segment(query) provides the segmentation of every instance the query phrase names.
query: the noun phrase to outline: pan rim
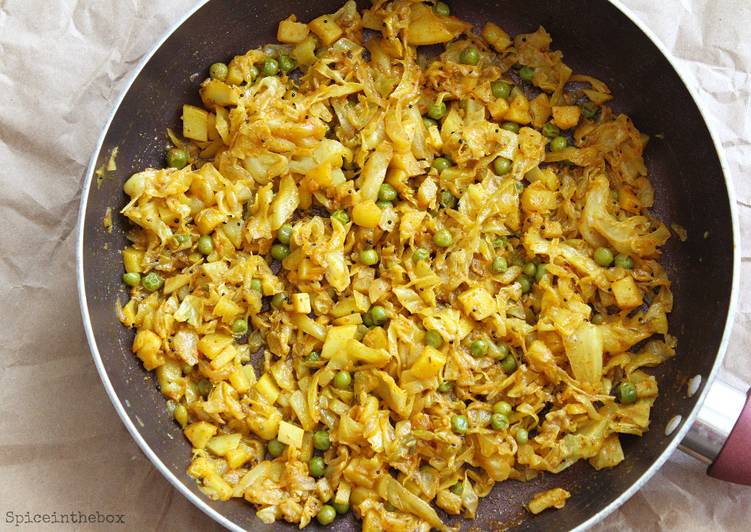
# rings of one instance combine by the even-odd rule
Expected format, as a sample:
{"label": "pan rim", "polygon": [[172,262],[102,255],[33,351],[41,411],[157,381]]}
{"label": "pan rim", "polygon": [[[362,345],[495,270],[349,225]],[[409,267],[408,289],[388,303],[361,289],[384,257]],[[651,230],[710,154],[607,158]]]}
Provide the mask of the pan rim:
{"label": "pan rim", "polygon": [[[107,134],[123,100],[146,65],[167,40],[190,18],[212,0],[201,0],[166,31],[143,56],[131,73],[120,92],[102,129],[85,172],[81,193],[76,231],[76,278],[79,303],[86,339],[98,373],[107,394],[120,419],[140,449],[167,481],[202,512],[227,529],[239,532],[245,529],[210,506],[206,500],[190,490],[164,463],[142,436],[111,383],[96,341],[89,313],[84,272],[84,246],[86,210],[93,180],[96,164]],[[577,526],[574,531],[584,530],[598,523],[631,498],[662,466],[674,452],[692,425],[722,364],[729,342],[739,297],[740,245],[740,234],[735,192],[722,146],[695,91],[687,82],[687,77],[662,41],[625,6],[618,0],[607,0],[637,27],[655,46],[670,64],[694,102],[709,134],[722,171],[728,198],[731,221],[733,258],[732,267],[731,287],[723,333],[712,367],[706,378],[694,407],[685,417],[680,427],[658,457],[631,486],[591,517]]]}

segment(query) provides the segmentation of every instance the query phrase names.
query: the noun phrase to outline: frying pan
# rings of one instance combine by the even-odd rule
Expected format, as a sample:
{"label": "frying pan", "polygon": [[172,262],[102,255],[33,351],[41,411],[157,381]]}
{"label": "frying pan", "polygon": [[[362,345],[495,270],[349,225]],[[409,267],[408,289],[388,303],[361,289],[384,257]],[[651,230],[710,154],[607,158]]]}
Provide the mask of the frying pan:
{"label": "frying pan", "polygon": [[[615,93],[614,108],[631,116],[639,129],[652,137],[645,157],[656,192],[655,214],[665,222],[682,224],[690,236],[684,243],[673,237],[664,248],[663,263],[672,279],[675,308],[670,317],[670,332],[678,338],[678,355],[654,370],[661,392],[652,412],[651,428],[642,438],[622,437],[626,460],[616,468],[597,472],[582,462],[557,475],[543,475],[528,483],[509,481],[500,484],[481,502],[476,521],[447,518],[447,522],[485,530],[509,526],[524,530],[567,530],[592,525],[630,497],[660,467],[684,438],[692,453],[714,463],[709,473],[738,482],[751,482],[751,463],[739,449],[751,442],[751,407],[744,410],[745,394],[725,385],[710,386],[725,350],[734,307],[739,259],[732,193],[716,143],[689,90],[655,40],[615,3],[591,0],[464,0],[452,3],[453,14],[477,24],[492,20],[513,34],[532,31],[543,24],[574,71],[590,74],[606,82]],[[114,313],[115,298],[126,298],[121,283],[122,263],[119,251],[126,243],[127,220],[115,214],[112,234],[103,231],[102,220],[109,207],[116,213],[127,202],[121,186],[129,175],[145,167],[163,165],[166,126],[178,127],[180,103],[197,103],[197,89],[208,65],[274,40],[277,21],[293,13],[304,21],[339,8],[343,0],[296,1],[292,0],[213,0],[203,3],[181,21],[141,63],[104,130],[86,175],[81,201],[77,252],[79,293],[83,319],[93,357],[108,394],[131,435],[163,475],[184,495],[213,519],[230,529],[293,530],[283,522],[265,528],[245,501],[213,502],[204,496],[186,472],[191,449],[170,415],[151,375],[144,371],[130,350],[133,332],[121,326]],[[522,507],[536,491],[561,486],[573,493],[565,509],[528,517]],[[93,187],[95,170],[105,164],[117,146],[117,167]],[[350,530],[360,528],[351,515],[336,521],[331,530]],[[723,445],[738,417],[746,418]]]}

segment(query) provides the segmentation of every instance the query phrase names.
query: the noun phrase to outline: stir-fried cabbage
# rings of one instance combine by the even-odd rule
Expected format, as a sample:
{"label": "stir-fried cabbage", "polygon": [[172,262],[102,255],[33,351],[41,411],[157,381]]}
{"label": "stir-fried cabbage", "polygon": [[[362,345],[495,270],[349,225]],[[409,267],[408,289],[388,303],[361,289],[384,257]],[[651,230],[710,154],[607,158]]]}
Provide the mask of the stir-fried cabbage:
{"label": "stir-fried cabbage", "polygon": [[[605,83],[567,68],[544,28],[513,37],[491,22],[477,35],[469,25],[427,2],[378,0],[361,13],[353,2],[306,23],[291,16],[278,25],[278,44],[250,51],[215,69],[199,90],[204,107],[184,106],[182,138],[172,132],[168,169],[143,169],[123,185],[130,200],[121,212],[134,224],[123,256],[130,299],[117,310],[122,323],[137,330],[132,351],[152,371],[194,450],[189,472],[212,499],[245,498],[265,524],[280,519],[305,527],[314,517],[324,524],[351,506],[368,530],[446,530],[435,508],[471,519],[496,482],[533,479],[538,471],[556,473],[583,459],[597,469],[613,467],[625,459],[618,434],[643,435],[658,391],[656,379],[641,369],[660,364],[675,354],[676,343],[666,325],[672,302],[669,280],[657,260],[670,232],[648,212],[654,200],[642,154],[647,140],[628,119],[603,104],[613,97]],[[563,506],[570,493],[556,489],[537,494],[527,506],[532,513]],[[421,56],[418,45],[445,44],[439,56]]]}

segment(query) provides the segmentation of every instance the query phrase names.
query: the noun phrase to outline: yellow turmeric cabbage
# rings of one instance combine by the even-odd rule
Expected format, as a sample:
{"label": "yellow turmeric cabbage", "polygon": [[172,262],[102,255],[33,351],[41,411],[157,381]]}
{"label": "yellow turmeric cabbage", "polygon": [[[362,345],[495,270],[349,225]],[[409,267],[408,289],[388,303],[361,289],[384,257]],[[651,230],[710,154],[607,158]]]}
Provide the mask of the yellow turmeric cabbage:
{"label": "yellow turmeric cabbage", "polygon": [[[204,107],[183,107],[183,139],[173,134],[168,169],[145,168],[123,183],[129,200],[121,212],[134,224],[123,257],[130,299],[117,307],[122,323],[136,330],[132,352],[151,370],[194,451],[188,471],[211,499],[245,498],[265,524],[281,519],[302,527],[318,516],[332,515],[324,505],[351,506],[367,530],[447,530],[435,508],[471,519],[496,482],[533,479],[539,470],[555,474],[583,459],[599,471],[625,460],[618,434],[644,434],[659,386],[645,370],[676,354],[676,340],[668,334],[667,315],[673,307],[669,279],[657,260],[670,232],[647,211],[655,200],[642,155],[647,141],[628,118],[603,105],[613,96],[604,82],[570,71],[544,29],[512,37],[490,22],[479,35],[467,23],[416,0],[375,1],[361,13],[351,0],[339,10],[305,22],[292,15],[278,24],[279,44],[253,50],[229,61],[226,78],[205,80],[199,90]],[[557,489],[537,494],[527,506],[531,513],[564,506],[569,493]],[[258,76],[258,71],[271,59],[285,67],[278,74]],[[567,140],[551,150],[549,119]],[[446,44],[439,55],[423,56],[418,45]],[[630,386],[634,394],[617,394],[620,385]]]}

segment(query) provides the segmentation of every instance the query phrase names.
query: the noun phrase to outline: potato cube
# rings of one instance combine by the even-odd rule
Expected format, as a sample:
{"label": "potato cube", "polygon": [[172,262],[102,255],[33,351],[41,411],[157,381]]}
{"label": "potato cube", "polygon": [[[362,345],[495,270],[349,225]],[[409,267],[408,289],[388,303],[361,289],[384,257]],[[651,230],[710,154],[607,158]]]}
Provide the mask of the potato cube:
{"label": "potato cube", "polygon": [[310,30],[307,24],[296,22],[296,17],[293,15],[279,22],[277,33],[277,40],[280,42],[290,44],[296,44],[301,42],[309,35]]}
{"label": "potato cube", "polygon": [[350,499],[351,491],[351,486],[348,482],[344,481],[340,481],[334,500],[338,504],[345,504],[349,503]]}
{"label": "potato cube", "polygon": [[218,456],[226,456],[228,452],[235,449],[239,444],[242,436],[238,433],[233,434],[225,434],[214,436],[207,442],[206,447],[209,451]]}
{"label": "potato cube", "polygon": [[174,276],[169,278],[164,281],[163,293],[166,295],[170,294],[181,288],[189,283],[191,276],[188,274],[178,274]]}
{"label": "potato cube", "polygon": [[196,225],[202,235],[209,235],[212,231],[226,220],[227,216],[219,210],[212,207],[210,207],[200,211],[195,218]]}
{"label": "potato cube", "polygon": [[184,433],[195,449],[204,449],[209,441],[217,432],[217,427],[214,425],[204,421],[201,421],[185,426]]}
{"label": "potato cube", "polygon": [[146,370],[152,370],[164,364],[165,360],[163,354],[160,352],[161,348],[161,338],[155,333],[149,330],[140,330],[136,335],[133,343],[132,350],[143,363]]}
{"label": "potato cube", "polygon": [[297,449],[302,448],[304,432],[303,429],[285,421],[279,423],[279,429],[277,439],[281,442]]}
{"label": "potato cube", "polygon": [[294,312],[305,314],[309,314],[311,311],[311,304],[309,294],[305,293],[296,293],[291,296],[291,301]]}
{"label": "potato cube", "polygon": [[457,297],[464,308],[465,314],[472,316],[475,320],[482,320],[493,314],[497,311],[496,301],[486,290],[480,287],[467,290]]}
{"label": "potato cube", "polygon": [[354,223],[359,226],[367,228],[374,228],[378,226],[381,216],[381,210],[373,200],[366,200],[355,205],[352,211]]}
{"label": "potato cube", "polygon": [[269,404],[274,404],[278,398],[280,393],[279,387],[276,384],[270,374],[266,373],[256,383],[255,387],[259,394],[265,398]]}
{"label": "potato cube", "polygon": [[182,121],[183,119],[183,136],[190,139],[203,142],[208,141],[208,111],[197,107],[185,104],[183,107]]}
{"label": "potato cube", "polygon": [[199,92],[202,100],[207,107],[212,108],[216,106],[226,107],[238,104],[238,96],[237,89],[223,81],[211,79],[205,82],[201,87]]}
{"label": "potato cube", "polygon": [[235,390],[240,393],[244,393],[248,392],[251,386],[251,382],[248,377],[243,367],[239,367],[230,374],[229,379],[230,383]]}
{"label": "potato cube", "polygon": [[492,118],[497,121],[503,120],[509,108],[508,101],[504,98],[499,98],[494,101],[486,105],[490,113]]}
{"label": "potato cube", "polygon": [[304,40],[295,46],[290,55],[296,60],[299,65],[307,66],[313,64],[317,59],[315,55],[315,51],[317,40],[313,35],[308,35]]}
{"label": "potato cube", "polygon": [[211,362],[211,368],[216,370],[220,369],[234,360],[236,356],[238,351],[236,347],[232,344],[226,346],[224,350]]}
{"label": "potato cube", "polygon": [[637,307],[641,305],[643,301],[642,295],[634,279],[629,274],[621,279],[612,283],[611,287],[618,307],[622,309],[628,309]]}
{"label": "potato cube", "polygon": [[142,264],[145,253],[144,251],[137,250],[131,247],[129,247],[124,249],[122,253],[124,266],[126,272],[130,273],[134,272],[139,273],[143,272],[143,268]]}
{"label": "potato cube", "polygon": [[232,469],[236,469],[240,467],[253,457],[253,454],[251,450],[247,445],[240,443],[238,447],[227,452],[225,456],[228,466]]}
{"label": "potato cube", "polygon": [[277,435],[282,416],[278,410],[273,410],[268,416],[264,416],[253,414],[246,418],[249,428],[261,438],[268,440],[273,439]]}
{"label": "potato cube", "polygon": [[212,360],[218,356],[225,348],[233,342],[232,336],[218,333],[211,333],[203,336],[198,343],[198,350]]}
{"label": "potato cube", "polygon": [[344,325],[329,328],[321,352],[321,357],[325,359],[330,359],[339,356],[347,351],[347,342],[355,337],[358,327],[357,325]]}
{"label": "potato cube", "polygon": [[220,317],[224,323],[231,323],[234,319],[236,317],[243,312],[243,309],[228,296],[222,296],[213,308],[213,315],[216,317]]}
{"label": "potato cube", "polygon": [[567,106],[553,106],[552,109],[553,121],[555,125],[562,129],[568,129],[577,125],[580,118],[581,109],[577,106],[573,105]]}
{"label": "potato cube", "polygon": [[165,360],[164,364],[156,368],[157,381],[161,390],[162,394],[174,400],[178,400],[182,395],[184,388],[184,382],[182,378],[182,373],[180,364],[173,360]]}
{"label": "potato cube", "polygon": [[482,35],[491,45],[497,52],[502,52],[512,44],[512,40],[506,32],[494,23],[488,21],[483,28]]}
{"label": "potato cube", "polygon": [[415,361],[410,369],[412,376],[419,380],[428,380],[439,376],[447,360],[446,356],[436,349],[430,346],[426,346],[422,352]]}
{"label": "potato cube", "polygon": [[512,99],[509,108],[505,114],[505,120],[511,121],[520,124],[525,125],[530,123],[532,118],[531,118],[529,101],[527,99],[520,91]]}
{"label": "potato cube", "polygon": [[315,19],[308,24],[309,28],[321,41],[323,45],[328,46],[338,39],[343,33],[342,29],[337,24],[331,15],[324,15]]}

